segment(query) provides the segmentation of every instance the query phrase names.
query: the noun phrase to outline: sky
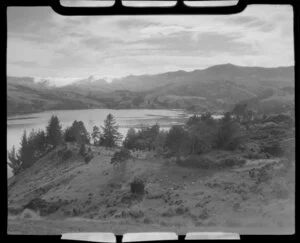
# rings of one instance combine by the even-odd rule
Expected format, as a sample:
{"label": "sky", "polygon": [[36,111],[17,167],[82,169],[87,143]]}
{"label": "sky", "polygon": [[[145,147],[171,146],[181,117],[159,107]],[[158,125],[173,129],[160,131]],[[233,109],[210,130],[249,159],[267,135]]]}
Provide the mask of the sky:
{"label": "sky", "polygon": [[55,84],[59,86],[67,84],[75,80],[91,76],[112,78],[130,75],[153,74],[179,70],[184,70],[188,71],[205,68],[216,64],[229,63],[244,66],[254,66],[273,67],[294,65],[293,28],[293,8],[288,5],[250,5],[241,13],[229,15],[218,15],[190,16],[184,15],[162,16],[63,16],[56,13],[49,7],[8,7],[7,72],[8,76],[26,76],[49,79]]}

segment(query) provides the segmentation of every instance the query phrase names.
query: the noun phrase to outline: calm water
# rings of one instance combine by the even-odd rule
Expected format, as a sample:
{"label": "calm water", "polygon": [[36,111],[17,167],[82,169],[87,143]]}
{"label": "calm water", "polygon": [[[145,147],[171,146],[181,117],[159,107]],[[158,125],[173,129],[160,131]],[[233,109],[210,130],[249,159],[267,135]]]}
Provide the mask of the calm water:
{"label": "calm water", "polygon": [[[164,129],[168,129],[171,125],[181,123],[183,119],[189,115],[181,110],[148,110],[150,109],[138,110],[133,109],[127,110],[94,109],[90,109],[88,110],[69,110],[49,111],[38,113],[15,116],[11,116],[7,118],[7,149],[11,149],[13,145],[18,149],[23,131],[26,130],[28,134],[33,129],[45,129],[49,120],[52,115],[57,115],[61,122],[62,128],[66,128],[72,124],[74,120],[83,121],[88,131],[91,132],[94,125],[99,126],[103,125],[103,121],[110,112],[115,118],[119,127],[119,131],[125,136],[129,127],[138,127],[141,125],[153,125],[157,123]],[[9,177],[12,175],[9,167]]]}

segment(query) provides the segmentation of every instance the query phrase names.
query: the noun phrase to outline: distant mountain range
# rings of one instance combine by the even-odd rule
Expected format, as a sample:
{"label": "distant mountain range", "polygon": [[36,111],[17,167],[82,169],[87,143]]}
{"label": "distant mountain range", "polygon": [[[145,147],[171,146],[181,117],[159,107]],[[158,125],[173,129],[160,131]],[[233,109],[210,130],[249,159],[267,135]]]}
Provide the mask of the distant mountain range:
{"label": "distant mountain range", "polygon": [[92,76],[61,87],[51,86],[51,80],[43,80],[39,82],[34,82],[34,78],[30,77],[21,78],[7,76],[7,115],[35,112],[54,109],[80,109],[97,108],[130,109],[147,108],[158,109],[163,108],[167,109],[176,108],[200,112],[208,110],[213,111],[221,111],[230,109],[238,102],[244,101],[257,110],[270,111],[291,108],[294,102],[294,66],[271,68],[238,66],[230,64],[223,64],[210,67],[206,69],[188,72],[182,70],[153,75],[128,76],[123,78],[114,79],[109,83],[104,79],[97,79]]}

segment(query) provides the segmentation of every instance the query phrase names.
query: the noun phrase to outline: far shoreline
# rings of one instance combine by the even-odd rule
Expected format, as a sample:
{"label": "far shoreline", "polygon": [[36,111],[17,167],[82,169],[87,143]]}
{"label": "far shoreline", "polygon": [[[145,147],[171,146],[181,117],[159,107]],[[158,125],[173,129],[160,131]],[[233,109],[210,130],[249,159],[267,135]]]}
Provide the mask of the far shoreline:
{"label": "far shoreline", "polygon": [[31,115],[47,112],[54,111],[52,112],[59,111],[65,111],[84,110],[98,110],[102,109],[109,110],[164,110],[177,111],[181,111],[189,115],[191,114],[198,113],[204,113],[202,112],[195,112],[189,111],[185,109],[175,108],[140,108],[142,107],[136,108],[106,108],[100,107],[102,108],[88,108],[68,109],[53,109],[36,111],[26,112],[18,112],[7,115],[7,120],[29,119],[34,118],[38,118],[36,117],[26,116],[22,117],[20,116],[27,115]]}

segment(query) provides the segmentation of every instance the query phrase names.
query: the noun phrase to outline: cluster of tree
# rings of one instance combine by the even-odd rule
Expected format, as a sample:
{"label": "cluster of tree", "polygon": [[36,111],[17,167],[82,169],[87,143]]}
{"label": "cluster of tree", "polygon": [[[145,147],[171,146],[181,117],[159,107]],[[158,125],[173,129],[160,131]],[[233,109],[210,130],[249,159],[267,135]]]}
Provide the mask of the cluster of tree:
{"label": "cluster of tree", "polygon": [[11,167],[14,174],[15,175],[19,173],[23,170],[31,166],[41,157],[50,150],[58,145],[62,142],[62,131],[61,126],[59,120],[56,116],[52,116],[50,119],[46,128],[46,133],[44,130],[40,130],[36,131],[32,130],[28,136],[25,130],[24,132],[21,141],[19,150],[17,152],[14,146],[11,151],[8,151],[8,158],[9,160],[8,165]]}
{"label": "cluster of tree", "polygon": [[119,145],[119,143],[122,139],[122,135],[118,130],[119,127],[116,124],[115,118],[114,118],[112,114],[108,114],[108,115],[104,122],[104,126],[101,126],[102,131],[101,133],[99,127],[95,126],[93,127],[93,131],[91,135],[92,138],[94,142],[94,145],[98,145],[110,148],[114,147]]}
{"label": "cluster of tree", "polygon": [[170,130],[167,135],[166,142],[165,144],[171,154],[178,156],[184,155],[199,154],[204,153],[216,148],[221,149],[234,149],[237,147],[240,136],[240,124],[231,117],[230,113],[226,113],[224,117],[220,120],[216,120],[212,118],[211,114],[207,113],[201,116],[197,116],[195,115],[189,118],[185,125],[181,126],[180,125],[172,126]]}
{"label": "cluster of tree", "polygon": [[90,140],[90,136],[85,127],[84,123],[81,121],[79,121],[75,120],[71,126],[66,128],[64,132],[64,141],[67,142],[76,142],[80,144],[89,144]]}
{"label": "cluster of tree", "polygon": [[[36,131],[32,130],[28,137],[25,130],[24,132],[21,141],[19,150],[17,152],[14,146],[11,151],[8,151],[8,165],[12,168],[14,175],[17,175],[20,171],[33,165],[41,157],[48,152],[64,142],[75,142],[81,145],[81,149],[86,144],[90,144],[91,137],[95,143],[93,144],[108,147],[113,147],[117,146],[122,137],[118,131],[118,127],[112,114],[108,114],[103,126],[101,127],[102,131],[96,126],[94,126],[92,134],[90,135],[85,127],[84,123],[81,121],[74,121],[72,125],[68,127],[63,131],[59,120],[57,116],[52,116],[49,121],[45,131],[41,130]],[[80,153],[85,155],[85,151]]]}
{"label": "cluster of tree", "polygon": [[153,150],[160,149],[158,148],[164,149],[165,147],[164,143],[168,133],[161,130],[158,124],[154,125],[149,127],[141,128],[141,129],[137,131],[133,128],[130,128],[127,133],[125,140],[123,142],[123,146],[128,149],[133,150]]}
{"label": "cluster of tree", "polygon": [[226,113],[222,119],[218,120],[214,119],[210,113],[207,113],[200,116],[195,115],[189,118],[185,125],[173,125],[169,131],[162,131],[157,124],[137,131],[132,128],[129,129],[126,137],[123,143],[124,147],[131,150],[151,150],[168,151],[170,155],[174,155],[179,156],[183,155],[200,154],[217,148],[220,149],[235,149],[240,142],[241,137],[240,134],[240,122],[230,113]]}

